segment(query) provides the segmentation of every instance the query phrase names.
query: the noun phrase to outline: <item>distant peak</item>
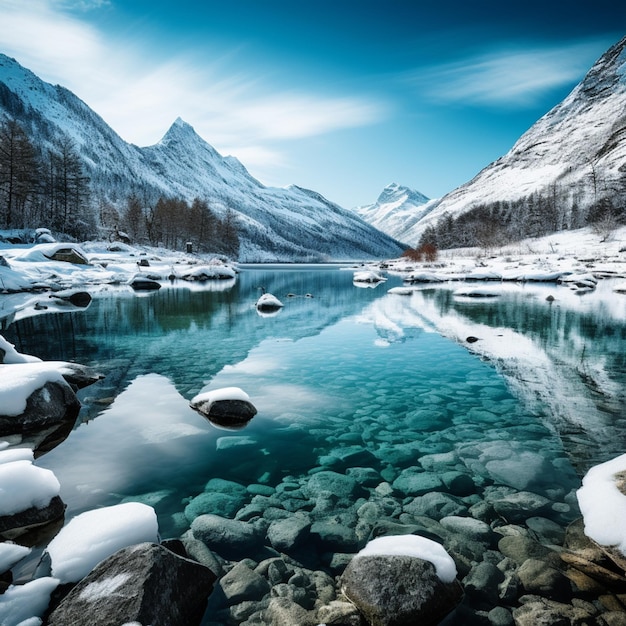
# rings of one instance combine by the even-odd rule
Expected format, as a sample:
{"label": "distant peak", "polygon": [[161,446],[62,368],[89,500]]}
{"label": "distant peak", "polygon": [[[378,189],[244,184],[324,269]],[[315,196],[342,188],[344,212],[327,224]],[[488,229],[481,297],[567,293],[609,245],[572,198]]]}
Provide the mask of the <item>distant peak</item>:
{"label": "distant peak", "polygon": [[412,189],[394,182],[392,182],[385,187],[379,196],[377,202],[379,205],[402,199],[418,204],[422,204],[428,201],[428,197],[418,191]]}

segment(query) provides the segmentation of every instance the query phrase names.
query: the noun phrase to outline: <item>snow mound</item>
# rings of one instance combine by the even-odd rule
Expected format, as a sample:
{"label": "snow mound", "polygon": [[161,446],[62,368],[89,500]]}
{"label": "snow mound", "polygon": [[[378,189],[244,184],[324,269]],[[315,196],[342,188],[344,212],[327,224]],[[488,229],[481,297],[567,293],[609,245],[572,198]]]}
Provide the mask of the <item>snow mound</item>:
{"label": "snow mound", "polygon": [[578,503],[583,516],[585,534],[600,545],[615,547],[626,557],[626,527],[623,522],[626,517],[626,495],[619,489],[616,481],[617,475],[626,472],[626,453],[611,460],[591,468],[582,480],[582,486],[577,492]]}
{"label": "snow mound", "polygon": [[42,362],[34,362],[32,363],[24,363],[0,365],[0,412],[6,416],[19,416],[25,411],[28,399],[36,390],[42,388],[49,382],[59,383],[63,385],[67,385],[59,369],[58,364]]}
{"label": "snow mound", "polygon": [[207,403],[211,404],[218,401],[233,400],[239,400],[247,402],[250,402],[250,398],[248,394],[238,387],[226,387],[198,394],[191,400],[191,404]]}
{"label": "snow mound", "polygon": [[145,504],[130,502],[85,512],[71,520],[48,545],[47,551],[51,558],[52,574],[63,583],[80,581],[100,562],[121,549],[138,543],[149,542],[158,543],[158,526],[156,514],[153,508]]}
{"label": "snow mound", "polygon": [[55,590],[59,583],[56,579],[49,577],[43,577],[21,585],[10,585],[4,594],[0,594],[0,625],[5,626],[38,626],[43,623],[41,619],[48,607],[51,593]]}
{"label": "snow mound", "polygon": [[432,563],[440,580],[445,583],[453,582],[457,575],[456,565],[442,545],[424,537],[413,535],[379,537],[371,541],[357,554],[355,558],[369,556],[407,556],[421,559]]}
{"label": "snow mound", "polygon": [[[0,516],[12,515],[26,510],[32,507],[41,508],[48,506],[53,497],[58,496],[60,491],[60,484],[52,471],[33,465],[32,461],[27,459],[20,459],[0,464]],[[1,454],[10,454],[9,450]]]}

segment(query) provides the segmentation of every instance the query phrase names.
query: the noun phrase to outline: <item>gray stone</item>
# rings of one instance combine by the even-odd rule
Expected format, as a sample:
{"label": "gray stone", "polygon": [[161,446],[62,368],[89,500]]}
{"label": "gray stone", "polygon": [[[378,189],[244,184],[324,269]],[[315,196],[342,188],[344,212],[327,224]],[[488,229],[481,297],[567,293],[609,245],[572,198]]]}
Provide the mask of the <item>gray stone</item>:
{"label": "gray stone", "polygon": [[551,544],[562,545],[565,537],[565,529],[558,524],[546,518],[540,517],[531,517],[526,520],[527,527],[536,534],[541,542]]}
{"label": "gray stone", "polygon": [[311,536],[317,540],[325,551],[336,552],[355,552],[359,547],[359,541],[353,528],[339,522],[332,518],[329,518],[313,522],[310,529]]}
{"label": "gray stone", "polygon": [[545,477],[551,475],[552,468],[543,456],[537,453],[529,451],[516,452],[511,450],[511,456],[504,460],[494,460],[486,462],[485,467],[490,476],[497,482],[509,485],[517,489],[524,490],[531,488],[535,485],[545,483]]}
{"label": "gray stone", "polygon": [[286,597],[272,597],[268,607],[263,614],[264,624],[270,624],[273,626],[318,626],[318,622],[314,611],[308,611],[293,601]]}
{"label": "gray stone", "polygon": [[437,520],[450,515],[464,515],[467,511],[467,507],[456,497],[440,492],[432,492],[424,495],[416,497],[413,501],[404,506],[404,511],[414,516],[425,516]]}
{"label": "gray stone", "polygon": [[[354,445],[334,449],[329,453],[339,461],[339,465],[343,468],[364,466],[368,467],[374,463],[376,459],[370,451],[362,447],[362,445]],[[359,439],[361,439],[359,434]]]}
{"label": "gray stone", "polygon": [[258,495],[269,497],[275,493],[276,489],[268,485],[256,484],[247,485],[246,491],[253,496]]}
{"label": "gray stone", "polygon": [[536,516],[550,508],[550,502],[547,498],[531,492],[524,491],[520,491],[504,497],[494,502],[494,508],[499,515],[510,522],[516,523],[523,522],[529,517]]}
{"label": "gray stone", "polygon": [[267,580],[255,571],[250,568],[245,561],[240,561],[226,574],[218,581],[214,594],[222,593],[227,605],[230,606],[246,601],[256,601],[261,600],[264,596],[270,592],[270,586]]}
{"label": "gray stone", "polygon": [[355,479],[360,484],[367,487],[376,487],[380,482],[380,474],[372,468],[366,467],[354,467],[347,469],[347,475]]}
{"label": "gray stone", "polygon": [[203,565],[209,569],[219,578],[224,574],[223,566],[220,560],[204,543],[194,538],[192,533],[188,532],[181,539],[183,543],[185,550],[189,557]]}
{"label": "gray stone", "polygon": [[259,527],[243,521],[233,520],[212,514],[198,516],[191,524],[191,530],[195,538],[201,541],[218,554],[228,559],[238,559],[256,553],[262,546],[265,534]]}
{"label": "gray stone", "polygon": [[560,563],[560,558],[558,553],[525,536],[504,536],[498,543],[498,548],[500,552],[514,561],[520,566],[528,559],[539,559],[557,567]]}
{"label": "gray stone", "polygon": [[430,492],[442,490],[443,484],[439,476],[433,473],[420,471],[415,471],[412,467],[402,471],[393,483],[393,488],[409,496],[419,496]]}
{"label": "gray stone", "polygon": [[517,572],[519,579],[527,593],[538,595],[555,600],[565,601],[569,600],[572,594],[572,589],[569,579],[562,574],[559,570],[551,566],[542,560],[530,558],[525,561],[519,568]]}
{"label": "gray stone", "polygon": [[450,493],[457,496],[468,496],[476,492],[476,486],[471,476],[465,472],[453,471],[449,471],[444,473],[443,473],[441,477],[444,484]]}
{"label": "gray stone", "polygon": [[480,520],[469,517],[452,516],[448,516],[440,519],[440,524],[446,529],[452,532],[467,536],[472,539],[490,545],[495,539],[496,535],[488,524]]}
{"label": "gray stone", "polygon": [[590,624],[595,623],[594,617],[598,612],[593,607],[579,607],[546,599],[536,596],[523,596],[524,604],[512,611],[516,626],[570,626],[574,624]]}
{"label": "gray stone", "polygon": [[47,623],[51,626],[109,626],[113,624],[140,623],[155,626],[186,626],[199,623],[205,609],[207,597],[211,592],[216,576],[209,569],[195,562],[176,555],[160,545],[143,543],[120,550],[96,566],[88,576],[78,583],[51,614]]}
{"label": "gray stone", "polygon": [[304,486],[303,490],[307,497],[311,499],[315,499],[325,492],[334,494],[338,499],[351,501],[360,495],[364,492],[355,479],[346,475],[331,471],[322,471],[313,475]]}
{"label": "gray stone", "polygon": [[209,513],[222,515],[229,518],[234,516],[237,512],[245,503],[245,497],[232,495],[224,493],[216,493],[204,492],[193,498],[185,508],[184,513],[187,520],[191,522],[198,516]]}
{"label": "gray stone", "polygon": [[468,595],[488,603],[493,606],[498,603],[499,599],[498,590],[498,585],[504,581],[504,575],[493,563],[481,562],[472,567],[468,575],[463,578],[463,588]]}
{"label": "gray stone", "polygon": [[348,565],[341,578],[341,588],[345,596],[354,603],[372,626],[429,626],[437,624],[458,605],[464,593],[457,580],[448,583],[442,582],[437,575],[434,566],[429,562],[415,557],[399,556],[364,556],[355,558]]}
{"label": "gray stone", "polygon": [[514,626],[514,620],[512,615],[510,611],[504,607],[498,606],[489,611],[488,616],[489,622],[491,626]]}
{"label": "gray stone", "polygon": [[334,600],[319,608],[317,612],[317,618],[319,622],[328,626],[362,626],[361,615],[356,607],[351,603],[338,600]]}
{"label": "gray stone", "polygon": [[279,551],[288,553],[298,546],[308,537],[311,526],[311,520],[305,515],[296,513],[296,514],[287,518],[273,521],[268,528],[267,537],[274,548]]}

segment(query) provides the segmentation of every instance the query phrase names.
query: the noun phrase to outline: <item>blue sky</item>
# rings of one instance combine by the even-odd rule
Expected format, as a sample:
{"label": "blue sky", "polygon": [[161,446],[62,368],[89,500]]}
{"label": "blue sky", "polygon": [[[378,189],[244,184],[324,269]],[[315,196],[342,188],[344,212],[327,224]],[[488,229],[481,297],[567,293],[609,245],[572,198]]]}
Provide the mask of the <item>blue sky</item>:
{"label": "blue sky", "polygon": [[156,144],[179,115],[221,153],[237,156],[254,176],[269,186],[296,184],[316,190],[347,208],[373,202],[385,185],[394,181],[414,188],[431,197],[438,197],[470,179],[484,167],[510,149],[518,137],[571,90],[605,49],[626,35],[626,3],[613,0],[494,2],[391,0],[176,0],[0,0],[0,52],[13,57],[45,80],[71,89],[112,126],[125,140],[140,145]]}

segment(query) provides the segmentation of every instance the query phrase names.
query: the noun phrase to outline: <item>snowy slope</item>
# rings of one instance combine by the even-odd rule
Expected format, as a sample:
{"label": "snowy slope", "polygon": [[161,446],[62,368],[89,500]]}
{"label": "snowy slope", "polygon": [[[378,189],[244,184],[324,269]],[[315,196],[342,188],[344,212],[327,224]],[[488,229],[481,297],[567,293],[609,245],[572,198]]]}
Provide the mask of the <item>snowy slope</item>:
{"label": "snowy slope", "polygon": [[241,231],[241,260],[305,260],[382,258],[397,255],[402,249],[398,242],[369,225],[351,211],[340,207],[317,194],[294,186],[284,189],[266,187],[252,177],[237,159],[223,156],[196,134],[192,127],[180,119],[176,120],[160,142],[152,146],[141,148],[125,142],[88,106],[68,90],[45,83],[14,60],[0,53],[0,115],[4,112],[19,121],[36,143],[48,148],[56,141],[69,136],[75,142],[91,180],[95,202],[105,199],[121,208],[131,192],[154,203],[160,195],[180,197],[190,201],[197,197],[206,200],[214,211],[222,214],[227,208],[236,212]]}
{"label": "snowy slope", "polygon": [[399,240],[412,245],[416,243],[411,235],[411,231],[423,216],[428,213],[430,207],[434,202],[419,192],[392,182],[385,187],[374,204],[357,207],[353,210],[366,221],[378,229]]}
{"label": "snowy slope", "polygon": [[606,52],[594,65],[585,77],[564,100],[540,119],[522,136],[508,153],[484,169],[471,181],[448,194],[430,207],[430,211],[411,232],[412,238],[418,237],[428,225],[434,223],[445,213],[455,216],[463,213],[480,203],[522,199],[535,191],[547,195],[556,193],[561,204],[570,209],[574,203],[585,209],[604,196],[617,193],[626,194],[626,36]]}

